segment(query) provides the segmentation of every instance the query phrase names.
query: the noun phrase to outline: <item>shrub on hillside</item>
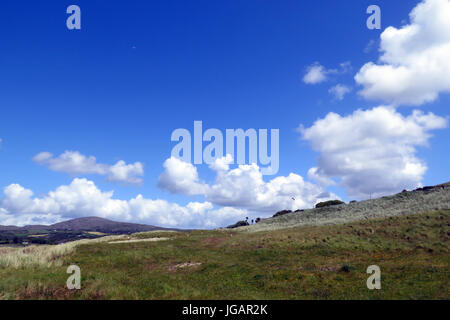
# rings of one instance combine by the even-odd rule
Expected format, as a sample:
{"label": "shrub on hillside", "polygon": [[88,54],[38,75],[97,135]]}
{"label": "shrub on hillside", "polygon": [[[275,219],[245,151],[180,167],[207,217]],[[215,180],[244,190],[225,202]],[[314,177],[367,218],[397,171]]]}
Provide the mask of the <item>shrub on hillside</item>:
{"label": "shrub on hillside", "polygon": [[273,215],[273,217],[275,217],[291,213],[293,212],[290,210],[283,210],[281,211],[280,211]]}
{"label": "shrub on hillside", "polygon": [[339,200],[332,200],[328,201],[317,203],[315,207],[317,208],[321,208],[331,206],[343,204],[345,204],[345,203]]}
{"label": "shrub on hillside", "polygon": [[246,221],[238,221],[238,222],[232,225],[227,226],[227,228],[231,229],[240,227],[244,226],[248,226],[250,224]]}

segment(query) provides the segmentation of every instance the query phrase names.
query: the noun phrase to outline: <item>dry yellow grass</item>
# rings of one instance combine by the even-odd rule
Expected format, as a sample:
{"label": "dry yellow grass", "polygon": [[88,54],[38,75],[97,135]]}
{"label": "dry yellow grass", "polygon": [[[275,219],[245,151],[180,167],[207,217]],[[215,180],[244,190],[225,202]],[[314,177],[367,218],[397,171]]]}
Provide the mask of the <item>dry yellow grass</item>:
{"label": "dry yellow grass", "polygon": [[89,231],[91,232],[85,232],[88,234],[92,235],[101,236],[106,235],[105,233],[93,231]]}
{"label": "dry yellow grass", "polygon": [[45,267],[56,266],[60,266],[62,263],[62,257],[73,252],[78,245],[87,244],[124,239],[124,235],[119,235],[117,236],[110,236],[94,239],[84,239],[67,243],[56,245],[34,245],[20,248],[6,247],[0,247],[0,268],[19,268],[33,266]]}

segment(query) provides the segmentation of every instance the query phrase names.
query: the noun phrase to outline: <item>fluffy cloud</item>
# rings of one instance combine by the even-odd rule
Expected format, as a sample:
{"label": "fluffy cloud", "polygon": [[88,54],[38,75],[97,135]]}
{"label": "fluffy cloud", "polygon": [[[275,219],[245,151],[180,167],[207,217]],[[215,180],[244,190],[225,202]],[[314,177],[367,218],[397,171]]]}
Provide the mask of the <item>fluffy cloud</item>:
{"label": "fluffy cloud", "polygon": [[91,181],[75,178],[70,185],[61,186],[42,197],[33,197],[33,192],[17,184],[11,184],[3,189],[4,196],[0,202],[0,224],[22,225],[29,224],[49,224],[72,218],[87,216],[97,216],[122,221],[132,221],[161,226],[172,227],[207,228],[221,227],[233,223],[246,216],[247,211],[240,209],[225,207],[216,210],[210,202],[192,202],[184,206],[164,200],[158,200],[147,199],[140,195],[127,201],[114,198],[113,191],[103,192]]}
{"label": "fluffy cloud", "polygon": [[317,84],[323,82],[327,80],[327,71],[323,66],[318,63],[316,63],[308,67],[307,71],[303,78],[303,81],[307,84]]}
{"label": "fluffy cloud", "polygon": [[198,173],[196,168],[191,164],[172,157],[166,160],[163,165],[165,169],[163,173],[159,178],[158,185],[159,187],[168,191],[172,193],[180,193],[188,195],[195,195],[204,193],[205,185],[199,181]]}
{"label": "fluffy cloud", "polygon": [[325,118],[317,120],[310,128],[299,127],[303,139],[310,141],[314,150],[320,152],[318,166],[309,170],[309,177],[325,185],[334,184],[332,178],[339,178],[341,184],[346,190],[349,196],[359,198],[367,198],[371,195],[379,196],[417,187],[420,183],[427,169],[426,164],[415,156],[417,146],[426,146],[430,137],[429,130],[444,128],[447,124],[447,120],[430,113],[426,114],[417,110],[407,117],[403,116],[393,108],[385,107],[378,107],[367,111],[359,110],[348,116],[343,117],[335,113],[329,113]]}
{"label": "fluffy cloud", "polygon": [[351,66],[350,62],[344,62],[339,65],[339,69],[327,69],[319,63],[315,61],[315,63],[308,67],[305,74],[303,78],[303,82],[307,84],[316,84],[324,82],[328,80],[328,76],[334,74],[342,74],[346,73],[351,70]]}
{"label": "fluffy cloud", "polygon": [[85,179],[74,179],[70,185],[58,187],[56,190],[49,192],[47,196],[43,197],[33,197],[33,192],[17,184],[11,184],[3,189],[4,197],[1,201],[1,207],[8,212],[15,215],[28,214],[52,214],[64,218],[72,218],[90,215],[95,215],[101,217],[107,217],[128,220],[131,218],[126,201],[113,199],[113,192],[103,192],[96,187],[94,183]]}
{"label": "fluffy cloud", "polygon": [[337,100],[343,100],[345,95],[350,92],[351,92],[351,89],[347,86],[340,84],[338,84],[329,89],[329,93],[333,95]]}
{"label": "fluffy cloud", "polygon": [[388,27],[381,35],[381,55],[378,63],[369,62],[363,66],[355,77],[356,82],[364,87],[359,94],[368,99],[381,100],[395,104],[419,105],[436,100],[439,93],[450,92],[450,0],[425,0],[416,6],[410,14],[410,23],[400,28]]}
{"label": "fluffy cloud", "polygon": [[50,225],[61,221],[61,218],[52,214],[26,214],[14,215],[10,214],[4,209],[0,207],[0,225],[13,226],[36,225]]}
{"label": "fluffy cloud", "polygon": [[201,228],[214,228],[226,226],[244,218],[247,214],[246,210],[228,207],[223,207],[219,209],[214,209],[214,206],[208,202],[191,202],[184,206],[164,200],[154,200],[146,199],[139,195],[134,199],[130,199],[129,204],[130,210],[135,214],[138,220],[156,225],[178,227]]}
{"label": "fluffy cloud", "polygon": [[54,157],[50,152],[41,152],[33,158],[33,161],[39,164],[48,166],[51,170],[75,175],[86,174],[96,174],[106,176],[108,181],[128,183],[131,184],[138,184],[142,183],[142,179],[140,177],[144,175],[144,168],[142,163],[136,162],[133,164],[126,164],[122,159],[113,165],[101,164],[97,162],[95,157],[91,156],[88,157],[76,151],[66,151],[58,157]]}
{"label": "fluffy cloud", "polygon": [[300,176],[292,173],[287,176],[276,177],[268,182],[264,181],[260,168],[256,164],[246,165],[240,165],[232,170],[229,166],[233,161],[232,156],[228,155],[217,160],[209,167],[217,173],[213,184],[208,184],[199,181],[197,168],[193,165],[176,158],[171,158],[165,162],[172,165],[165,165],[165,170],[160,177],[160,187],[173,193],[179,193],[204,196],[207,201],[222,206],[244,208],[252,212],[272,212],[282,209],[295,209],[313,207],[317,202],[337,197],[314,184],[307,182]]}
{"label": "fluffy cloud", "polygon": [[107,179],[108,181],[129,183],[132,184],[139,184],[144,181],[139,177],[144,175],[144,165],[140,162],[136,162],[133,164],[126,164],[123,160],[119,160],[115,165],[109,166],[108,170]]}

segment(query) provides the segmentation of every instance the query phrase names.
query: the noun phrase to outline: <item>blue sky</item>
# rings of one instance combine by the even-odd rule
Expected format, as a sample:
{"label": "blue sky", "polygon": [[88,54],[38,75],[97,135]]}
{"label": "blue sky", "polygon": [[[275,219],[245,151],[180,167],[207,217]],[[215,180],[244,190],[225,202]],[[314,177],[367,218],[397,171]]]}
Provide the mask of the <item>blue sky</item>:
{"label": "blue sky", "polygon": [[[411,85],[393,93],[379,87],[361,94],[363,89],[385,81],[362,73],[361,68],[367,63],[401,65],[399,61],[380,61],[380,35],[389,25],[399,29],[411,23],[408,15],[421,1],[271,1],[265,0],[221,1],[31,1],[21,2],[6,0],[1,3],[0,20],[0,189],[14,185],[16,190],[5,194],[0,207],[0,224],[46,223],[86,215],[100,215],[108,218],[183,227],[214,227],[249,215],[253,217],[273,214],[272,210],[285,208],[288,195],[266,207],[249,196],[239,199],[204,191],[212,186],[218,173],[204,165],[185,167],[195,173],[192,183],[208,184],[202,191],[191,192],[192,186],[175,188],[180,178],[173,174],[167,175],[178,180],[158,184],[161,173],[186,165],[175,162],[163,168],[175,144],[169,140],[172,131],[180,127],[193,131],[193,120],[201,120],[205,129],[249,128],[280,129],[280,169],[276,176],[264,176],[264,183],[294,173],[310,184],[307,188],[295,177],[287,184],[299,202],[290,204],[291,208],[311,206],[321,198],[364,199],[370,193],[382,195],[420,184],[431,185],[449,181],[448,158],[450,135],[446,122],[450,100],[448,79],[441,79],[429,67],[422,77],[410,62],[411,75],[408,81],[424,79],[419,85],[437,96],[425,100],[405,101],[404,96],[418,91]],[[418,134],[397,136],[398,129],[374,129],[373,140],[380,145],[388,145],[413,167],[421,166],[413,175],[401,176],[402,167],[385,177],[377,175],[378,161],[364,158],[371,150],[364,147],[338,157],[325,146],[328,138],[312,125],[332,112],[346,118],[359,109],[370,110],[381,105],[387,106],[384,113],[367,113],[368,125],[376,125],[381,117],[391,117],[410,132],[417,129]],[[167,201],[161,209],[136,208],[95,210],[85,209],[108,205],[100,200],[87,204],[75,199],[72,207],[48,194],[61,186],[69,186],[74,180],[94,183],[99,192],[115,191],[110,198],[126,202],[140,195],[146,199]],[[53,167],[48,162],[32,160],[42,152],[50,152],[54,160],[66,151],[73,151],[86,156],[94,156],[101,166],[85,172]],[[120,160],[128,164],[143,164],[142,183],[126,183],[103,172]],[[66,8],[74,3],[82,9],[82,30],[68,30]],[[381,7],[382,30],[368,30],[366,9],[371,3]],[[424,32],[423,40],[405,39],[405,47],[413,43],[413,51],[422,44],[428,47],[446,48],[448,37],[429,43]],[[325,80],[313,84],[304,82],[305,74],[314,67],[320,66]],[[367,170],[338,168],[341,159],[359,159],[355,166],[372,164]],[[307,172],[313,167],[320,168],[322,180],[333,179],[335,184],[318,182]],[[338,84],[350,91],[340,100],[329,91]],[[246,192],[257,194],[251,187],[271,189],[260,181],[256,184],[244,183]],[[435,114],[436,119],[410,117],[414,110]],[[432,8],[449,5],[447,0],[427,0]],[[173,204],[188,219],[184,220],[168,212]],[[365,115],[354,116],[349,125],[364,124]],[[191,202],[205,205],[203,210],[184,209]],[[422,51],[407,56],[406,61],[417,61],[421,56]],[[300,124],[311,133],[307,139],[297,129]],[[327,133],[332,140],[341,133],[338,129]],[[379,165],[390,167],[402,161],[398,159]],[[449,34],[448,24],[443,24],[442,34]],[[431,13],[444,10],[432,10],[422,15],[432,18]],[[216,190],[226,188],[220,183],[216,183]],[[399,58],[403,53],[399,53],[387,45]],[[359,82],[354,79],[358,73],[362,76]]]}

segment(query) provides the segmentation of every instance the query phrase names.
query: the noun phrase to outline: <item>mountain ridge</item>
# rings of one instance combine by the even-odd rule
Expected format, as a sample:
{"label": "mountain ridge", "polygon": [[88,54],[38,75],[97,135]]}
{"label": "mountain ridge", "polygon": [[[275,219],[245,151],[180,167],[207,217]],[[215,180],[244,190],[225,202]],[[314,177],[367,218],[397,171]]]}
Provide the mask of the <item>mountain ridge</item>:
{"label": "mountain ridge", "polygon": [[115,233],[122,232],[126,233],[133,232],[140,232],[162,230],[181,230],[179,229],[162,227],[150,225],[125,222],[119,222],[95,216],[91,216],[87,217],[84,217],[72,219],[49,225],[27,225],[22,227],[9,225],[5,226],[0,225],[0,231],[21,231],[44,230],[69,231],[93,231],[111,233]]}

